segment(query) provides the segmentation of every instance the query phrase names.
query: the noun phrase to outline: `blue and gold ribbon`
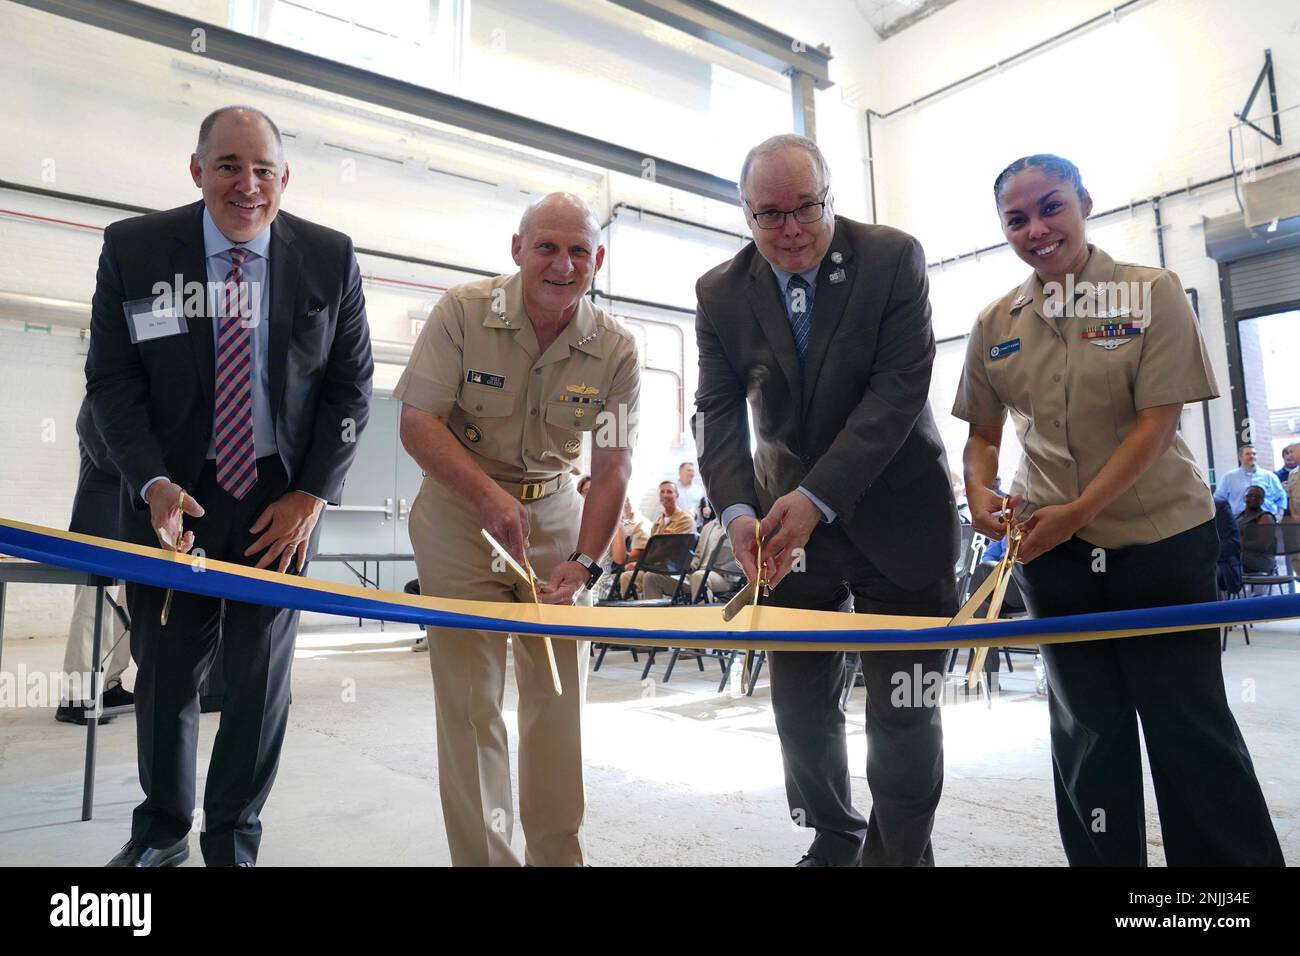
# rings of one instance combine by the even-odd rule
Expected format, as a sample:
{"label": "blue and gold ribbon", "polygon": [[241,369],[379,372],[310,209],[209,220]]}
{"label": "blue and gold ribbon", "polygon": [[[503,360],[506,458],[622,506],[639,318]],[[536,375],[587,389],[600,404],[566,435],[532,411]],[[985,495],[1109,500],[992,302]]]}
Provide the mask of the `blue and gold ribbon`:
{"label": "blue and gold ribbon", "polygon": [[1011,646],[1105,639],[1300,618],[1300,595],[1294,594],[1052,618],[1005,620],[949,626],[947,618],[825,612],[762,606],[748,607],[730,622],[724,622],[719,607],[655,608],[592,608],[460,600],[400,594],[304,578],[0,518],[0,553],[145,585],[270,606],[435,627],[465,628],[660,647],[785,650],[838,650],[865,651],[928,648]]}

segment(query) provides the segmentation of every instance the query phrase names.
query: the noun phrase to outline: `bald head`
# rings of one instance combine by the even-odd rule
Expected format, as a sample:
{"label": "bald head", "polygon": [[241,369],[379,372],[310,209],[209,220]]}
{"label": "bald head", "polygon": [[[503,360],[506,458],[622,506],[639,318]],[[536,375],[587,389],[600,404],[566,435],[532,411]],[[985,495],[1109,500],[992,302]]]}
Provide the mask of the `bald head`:
{"label": "bald head", "polygon": [[518,234],[525,238],[531,230],[541,227],[571,229],[577,228],[586,230],[593,246],[599,243],[600,223],[585,201],[572,193],[554,192],[541,197],[528,205],[520,219]]}
{"label": "bald head", "polygon": [[274,141],[276,152],[275,159],[282,165],[284,157],[281,133],[276,125],[266,113],[254,107],[243,105],[233,105],[219,108],[206,116],[201,122],[195,152],[200,162],[206,161],[214,135],[214,129],[220,125],[224,129],[264,125]]}

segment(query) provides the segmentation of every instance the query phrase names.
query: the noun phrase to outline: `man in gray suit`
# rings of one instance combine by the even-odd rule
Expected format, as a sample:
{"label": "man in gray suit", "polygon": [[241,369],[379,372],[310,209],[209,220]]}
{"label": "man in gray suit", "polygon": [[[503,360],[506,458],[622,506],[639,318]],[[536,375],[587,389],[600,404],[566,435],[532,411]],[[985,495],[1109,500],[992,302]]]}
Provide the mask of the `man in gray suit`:
{"label": "man in gray suit", "polygon": [[[917,240],[889,227],[865,225],[832,215],[829,169],[814,142],[784,134],[751,149],[740,172],[741,197],[754,242],[697,281],[697,331],[700,371],[695,428],[702,475],[743,569],[752,580],[756,572],[756,525],[761,532],[770,605],[800,608],[911,615],[951,615],[956,609],[957,518],[944,451],[927,399],[934,351],[924,254]],[[867,780],[873,797],[869,821],[853,807],[840,696],[846,675],[846,654],[834,652],[771,652],[772,697],[792,818],[817,833],[800,865],[933,865],[930,835],[942,785],[942,733],[937,689],[945,651],[874,652],[861,654],[867,693]],[[751,455],[746,399],[758,442]]]}

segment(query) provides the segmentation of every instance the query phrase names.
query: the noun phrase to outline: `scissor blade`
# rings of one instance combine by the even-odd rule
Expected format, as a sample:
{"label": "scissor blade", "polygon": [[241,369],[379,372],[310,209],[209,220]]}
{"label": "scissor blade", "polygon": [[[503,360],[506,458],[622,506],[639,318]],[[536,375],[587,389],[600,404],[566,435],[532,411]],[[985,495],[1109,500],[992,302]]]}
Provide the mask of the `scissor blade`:
{"label": "scissor blade", "polygon": [[728,622],[735,618],[743,608],[752,604],[757,598],[759,583],[756,579],[751,581],[726,604],[723,610],[723,620]]}
{"label": "scissor blade", "polygon": [[481,533],[490,545],[502,558],[511,569],[521,580],[525,584],[532,588],[534,579],[486,529],[481,529]]}

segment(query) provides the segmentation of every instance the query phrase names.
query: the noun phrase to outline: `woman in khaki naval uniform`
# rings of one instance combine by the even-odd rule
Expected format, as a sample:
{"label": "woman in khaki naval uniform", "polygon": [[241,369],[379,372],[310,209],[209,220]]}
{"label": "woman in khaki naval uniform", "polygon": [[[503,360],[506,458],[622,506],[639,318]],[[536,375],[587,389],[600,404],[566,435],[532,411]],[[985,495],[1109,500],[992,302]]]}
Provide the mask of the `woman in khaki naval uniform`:
{"label": "woman in khaki naval uniform", "polygon": [[[1216,398],[1217,389],[1189,303],[1175,273],[1119,262],[1085,241],[1085,221],[1093,205],[1074,164],[1053,155],[1019,158],[997,177],[994,192],[1004,234],[1017,255],[1035,270],[1024,283],[982,311],[971,335],[953,414],[972,426],[964,454],[966,488],[975,529],[1002,538],[1001,499],[993,489],[1003,424],[1009,409],[1025,451],[1012,488],[1014,505],[1027,504],[1017,578],[1031,614],[1040,617],[1214,601],[1217,543],[1211,494],[1177,428],[1183,403]],[[1146,842],[1138,720],[1149,754],[1167,862],[1171,865],[1282,865],[1282,853],[1245,744],[1227,703],[1215,629],[1045,646],[1057,815],[1064,849],[1071,865],[1145,865]]]}
{"label": "woman in khaki naval uniform", "polygon": [[[533,598],[492,555],[479,530],[486,529],[520,560],[526,555],[541,582],[540,600],[550,603],[591,603],[587,588],[597,577],[626,493],[639,391],[639,368],[632,337],[584,296],[603,257],[597,221],[578,198],[554,193],[528,209],[511,246],[518,274],[470,282],[449,290],[436,304],[393,395],[403,401],[401,436],[405,447],[427,475],[411,511],[410,530],[423,595],[528,604]],[[510,845],[514,826],[507,733],[502,713],[507,634],[498,632],[429,628],[428,641],[435,693],[440,793],[453,865],[519,865]],[[583,865],[582,829],[585,810],[580,723],[587,671],[588,644],[569,640],[553,640],[563,693],[556,696],[542,639],[526,636],[512,641],[513,663],[518,690],[520,820],[526,836],[525,862],[535,865]],[[591,483],[584,501],[572,480],[586,436],[592,436]]]}

